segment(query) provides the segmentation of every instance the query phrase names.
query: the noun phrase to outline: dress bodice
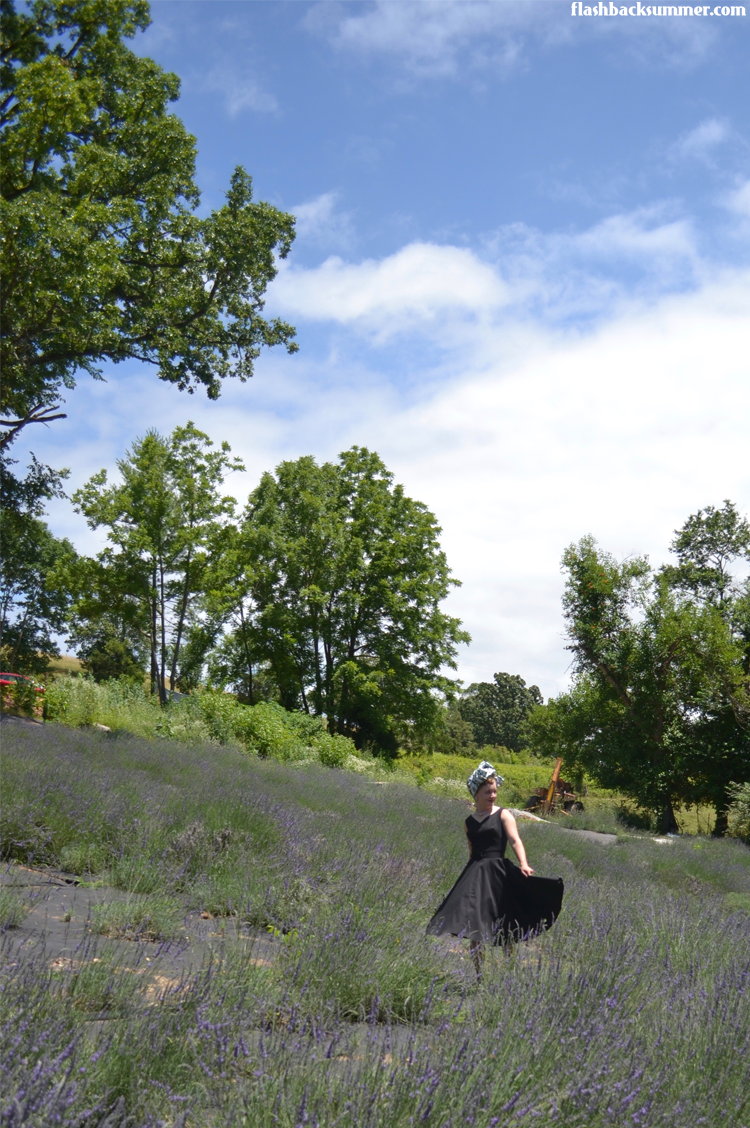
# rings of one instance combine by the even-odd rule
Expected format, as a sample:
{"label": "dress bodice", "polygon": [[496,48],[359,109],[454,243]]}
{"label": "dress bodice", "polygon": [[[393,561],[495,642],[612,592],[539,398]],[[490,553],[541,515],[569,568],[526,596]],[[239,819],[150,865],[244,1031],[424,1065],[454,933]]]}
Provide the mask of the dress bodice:
{"label": "dress bodice", "polygon": [[480,822],[472,815],[467,818],[465,825],[471,848],[471,861],[478,861],[485,857],[504,858],[507,842],[507,835],[501,819],[501,808]]}

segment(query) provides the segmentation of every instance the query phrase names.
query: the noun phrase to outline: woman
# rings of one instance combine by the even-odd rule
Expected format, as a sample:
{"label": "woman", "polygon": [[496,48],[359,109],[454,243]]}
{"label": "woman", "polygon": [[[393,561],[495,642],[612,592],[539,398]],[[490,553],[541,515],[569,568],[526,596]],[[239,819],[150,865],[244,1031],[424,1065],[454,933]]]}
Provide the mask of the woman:
{"label": "woman", "polygon": [[[534,877],[513,816],[509,811],[495,805],[498,787],[504,781],[489,762],[483,761],[466,782],[475,804],[475,809],[465,822],[470,854],[468,863],[427,926],[427,932],[435,935],[450,934],[469,938],[478,976],[480,971],[484,944],[504,945],[516,940],[526,939],[551,926],[560,912],[564,888],[562,880]],[[519,863],[519,868],[504,857],[507,843],[511,844]]]}

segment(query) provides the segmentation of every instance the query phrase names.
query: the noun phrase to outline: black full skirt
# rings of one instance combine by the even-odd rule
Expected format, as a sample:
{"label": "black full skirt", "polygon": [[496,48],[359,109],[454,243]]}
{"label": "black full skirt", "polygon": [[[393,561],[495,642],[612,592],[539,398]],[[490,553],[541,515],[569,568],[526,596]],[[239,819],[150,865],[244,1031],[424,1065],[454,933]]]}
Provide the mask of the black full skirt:
{"label": "black full skirt", "polygon": [[469,861],[427,926],[428,934],[461,936],[475,941],[499,945],[530,938],[551,927],[561,910],[564,888],[563,880],[523,875],[518,866],[505,857],[486,857]]}

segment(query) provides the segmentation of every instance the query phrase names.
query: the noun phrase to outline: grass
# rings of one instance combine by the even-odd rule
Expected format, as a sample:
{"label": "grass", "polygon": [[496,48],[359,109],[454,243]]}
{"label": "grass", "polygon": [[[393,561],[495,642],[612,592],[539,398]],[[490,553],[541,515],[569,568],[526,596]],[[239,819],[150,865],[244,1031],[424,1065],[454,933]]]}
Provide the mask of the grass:
{"label": "grass", "polygon": [[0,934],[8,929],[17,928],[28,914],[29,908],[28,900],[19,895],[11,889],[5,888],[0,888]]}
{"label": "grass", "polygon": [[173,940],[181,934],[181,916],[179,902],[173,897],[156,894],[152,895],[130,897],[125,901],[116,901],[95,906],[92,915],[92,927],[95,932],[116,939]]}
{"label": "grass", "polygon": [[315,762],[276,762],[216,744],[190,745],[50,726],[10,731],[2,746],[2,842],[5,857],[55,864],[85,863],[89,877],[128,892],[126,901],[110,901],[94,919],[112,935],[136,935],[162,916],[152,935],[166,935],[188,911],[225,915],[272,939],[273,960],[255,959],[240,945],[228,944],[175,987],[149,993],[148,978],[92,944],[75,964],[51,971],[41,952],[30,950],[0,965],[3,1010],[0,1045],[5,1071],[0,1123],[12,1123],[13,1101],[25,1102],[27,1123],[101,1124],[121,1099],[120,1118],[141,1126],[311,1128],[528,1127],[541,1121],[565,1128],[750,1127],[750,849],[738,842],[682,837],[662,844],[643,833],[603,846],[556,823],[521,827],[535,871],[566,880],[565,911],[550,933],[515,950],[490,952],[483,981],[477,986],[470,963],[423,935],[427,920],[465,861],[464,807],[448,796],[389,777],[331,770]]}
{"label": "grass", "polygon": [[62,655],[58,657],[50,657],[48,661],[47,672],[49,676],[63,676],[78,675],[83,673],[83,667],[81,661],[77,657],[70,655]]}

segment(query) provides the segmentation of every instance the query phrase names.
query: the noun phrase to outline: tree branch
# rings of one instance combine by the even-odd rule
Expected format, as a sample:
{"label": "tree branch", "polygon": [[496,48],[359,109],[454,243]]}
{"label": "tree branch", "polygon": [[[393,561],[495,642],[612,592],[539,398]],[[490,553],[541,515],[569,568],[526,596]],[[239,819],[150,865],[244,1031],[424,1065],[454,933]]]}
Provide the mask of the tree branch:
{"label": "tree branch", "polygon": [[7,432],[0,437],[0,451],[11,444],[22,428],[32,423],[42,423],[46,424],[52,421],[68,417],[66,413],[50,414],[56,411],[57,405],[45,408],[40,405],[35,407],[24,417],[20,419],[10,420],[0,419],[0,426],[10,428]]}

